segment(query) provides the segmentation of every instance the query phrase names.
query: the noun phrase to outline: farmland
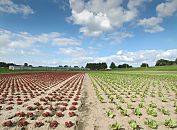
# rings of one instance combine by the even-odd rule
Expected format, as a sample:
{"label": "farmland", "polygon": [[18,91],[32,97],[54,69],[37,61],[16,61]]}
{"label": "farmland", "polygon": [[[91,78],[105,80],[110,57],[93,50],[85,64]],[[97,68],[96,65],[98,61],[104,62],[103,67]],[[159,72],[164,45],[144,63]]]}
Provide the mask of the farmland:
{"label": "farmland", "polygon": [[[124,129],[157,129],[164,130],[172,128],[176,128],[177,124],[177,81],[176,82],[177,76],[177,72],[143,72],[139,71],[123,72],[119,72],[113,71],[115,72],[90,72],[89,75],[95,91],[97,98],[100,102],[99,106],[100,110],[104,116],[100,119],[98,123],[103,124],[102,129],[108,128],[114,130],[123,128]],[[101,119],[104,118],[104,120]]]}
{"label": "farmland", "polygon": [[121,129],[130,130],[142,129],[146,130],[151,129],[157,129],[162,130],[175,129],[177,126],[177,72],[175,71],[88,71],[87,73],[81,72],[28,72],[9,74],[0,74],[0,116],[1,124],[0,129],[5,130],[18,130],[22,129],[35,130],[47,129],[70,130],[117,130]]}
{"label": "farmland", "polygon": [[69,128],[73,126],[76,119],[78,106],[80,105],[79,99],[80,97],[82,84],[84,76],[84,73],[66,72],[58,72],[54,73],[50,72],[44,73],[30,73],[12,74],[8,74],[0,75],[0,87],[1,85],[0,94],[0,100],[1,104],[0,109],[0,119],[2,123],[0,128],[9,129],[37,129],[56,128],[60,129]]}

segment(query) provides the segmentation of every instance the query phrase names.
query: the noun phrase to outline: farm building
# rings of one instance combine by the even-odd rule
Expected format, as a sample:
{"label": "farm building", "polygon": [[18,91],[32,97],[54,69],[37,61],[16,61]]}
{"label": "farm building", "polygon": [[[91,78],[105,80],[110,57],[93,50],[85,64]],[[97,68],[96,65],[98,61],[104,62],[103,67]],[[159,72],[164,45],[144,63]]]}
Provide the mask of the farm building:
{"label": "farm building", "polygon": [[90,70],[88,68],[84,68],[74,67],[42,67],[44,66],[37,67],[23,66],[9,66],[9,70],[32,70],[47,71],[61,71],[59,70],[63,71],[78,70]]}

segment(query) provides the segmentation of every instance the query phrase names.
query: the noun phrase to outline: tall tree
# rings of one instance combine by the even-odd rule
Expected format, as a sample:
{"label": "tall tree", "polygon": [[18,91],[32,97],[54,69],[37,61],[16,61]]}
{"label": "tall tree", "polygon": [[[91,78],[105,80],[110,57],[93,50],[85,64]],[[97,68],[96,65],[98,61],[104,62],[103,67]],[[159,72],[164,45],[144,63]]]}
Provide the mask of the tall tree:
{"label": "tall tree", "polygon": [[112,69],[118,68],[117,67],[114,62],[111,62],[110,67]]}
{"label": "tall tree", "polygon": [[121,65],[118,65],[118,68],[131,68],[133,67],[128,64],[125,63]]}
{"label": "tall tree", "polygon": [[28,66],[28,63],[24,63],[24,66]]}
{"label": "tall tree", "polygon": [[92,70],[102,70],[107,68],[107,64],[105,63],[87,63],[86,66],[86,68],[88,68]]}
{"label": "tall tree", "polygon": [[171,65],[175,64],[175,61],[171,61],[163,59],[161,59],[157,61],[155,66],[160,66]]}
{"label": "tall tree", "polygon": [[5,67],[14,66],[15,64],[14,63],[10,63],[0,62],[0,67]]}
{"label": "tall tree", "polygon": [[146,63],[142,63],[141,66],[142,67],[146,67],[146,68],[150,66]]}

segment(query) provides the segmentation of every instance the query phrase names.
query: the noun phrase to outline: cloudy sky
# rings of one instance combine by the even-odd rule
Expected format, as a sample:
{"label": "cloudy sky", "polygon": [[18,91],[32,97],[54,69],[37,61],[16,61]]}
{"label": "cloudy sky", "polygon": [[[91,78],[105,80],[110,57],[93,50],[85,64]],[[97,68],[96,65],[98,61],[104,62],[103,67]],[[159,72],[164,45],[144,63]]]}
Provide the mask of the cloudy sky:
{"label": "cloudy sky", "polygon": [[128,63],[134,66],[139,66],[142,62],[146,62],[153,66],[156,60],[163,58],[173,60],[177,57],[177,0],[0,0],[0,61],[11,62],[18,64],[22,64],[26,62],[35,66],[42,65],[48,66],[69,65],[75,65],[84,66],[88,62],[107,62],[108,64],[113,61],[117,64]]}

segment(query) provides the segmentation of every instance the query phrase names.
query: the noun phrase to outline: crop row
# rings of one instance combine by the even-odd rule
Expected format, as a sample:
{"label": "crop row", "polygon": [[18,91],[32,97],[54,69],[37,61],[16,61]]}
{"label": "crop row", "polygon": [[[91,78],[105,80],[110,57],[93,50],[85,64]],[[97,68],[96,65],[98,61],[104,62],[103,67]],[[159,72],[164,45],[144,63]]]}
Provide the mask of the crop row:
{"label": "crop row", "polygon": [[[177,97],[177,85],[176,80],[168,79],[169,78],[162,79],[161,77],[149,76],[141,74],[141,75],[120,74],[101,72],[103,73],[95,72],[91,72],[90,75],[97,97],[99,101],[107,106],[111,106],[112,108],[107,107],[105,112],[105,116],[115,120],[115,121],[120,123],[113,123],[110,127],[114,130],[122,128],[121,124],[126,124],[127,128],[138,129],[141,127],[145,129],[152,128],[157,129],[158,127],[162,129],[168,129],[162,125],[172,128],[177,128],[177,105],[176,101]],[[128,120],[128,122],[122,122],[122,120]]]}
{"label": "crop row", "polygon": [[52,74],[52,73],[25,73],[21,74],[14,74],[0,75],[0,103],[3,104],[9,105],[14,104],[21,105],[22,103],[30,100],[45,93],[45,91],[49,90],[50,89],[56,85],[60,83],[66,79],[74,75],[74,73],[67,73],[63,74],[59,73]]}
{"label": "crop row", "polygon": [[[6,87],[8,92],[6,98],[3,96],[1,97],[5,98],[4,103],[0,111],[4,114],[1,117],[5,116],[5,119],[2,124],[3,127],[10,127],[15,129],[19,127],[27,127],[33,129],[38,127],[47,128],[47,127],[56,128],[71,127],[75,125],[76,120],[78,113],[78,109],[80,105],[80,98],[82,85],[84,77],[84,73],[38,73],[36,74],[18,75],[8,79],[8,77],[4,76],[4,82],[1,81],[2,84],[6,83],[10,85],[10,87]],[[11,93],[12,88],[15,88],[15,92]],[[9,98],[13,99],[10,104],[8,100]],[[35,96],[31,98],[31,92]],[[19,105],[15,104],[19,102],[23,103]],[[20,94],[18,91],[18,86],[19,86]],[[26,94],[29,98],[25,98]],[[36,91],[38,94],[37,96]],[[30,100],[24,100],[28,99]]]}

